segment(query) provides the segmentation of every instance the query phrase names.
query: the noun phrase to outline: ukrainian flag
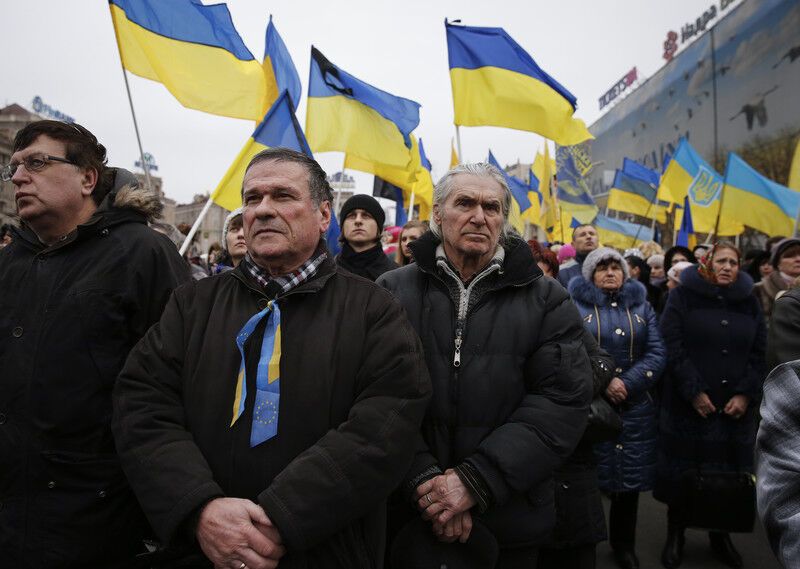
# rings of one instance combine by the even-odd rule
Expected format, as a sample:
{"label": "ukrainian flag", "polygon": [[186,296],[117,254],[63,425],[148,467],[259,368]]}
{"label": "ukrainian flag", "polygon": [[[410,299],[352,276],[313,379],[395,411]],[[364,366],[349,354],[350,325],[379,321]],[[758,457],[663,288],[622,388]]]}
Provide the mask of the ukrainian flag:
{"label": "ukrainian flag", "polygon": [[658,201],[656,197],[659,180],[659,174],[625,157],[622,170],[617,170],[608,198],[608,207],[618,211],[635,214],[650,219],[655,219],[660,223],[666,223],[666,216],[670,203]]}
{"label": "ukrainian flag", "polygon": [[608,217],[604,215],[597,215],[593,223],[598,233],[599,242],[606,246],[615,247],[621,249],[626,249],[635,246],[635,244],[653,240],[654,231],[649,227]]}
{"label": "ukrainian flag", "polygon": [[110,8],[123,67],[132,73],[164,84],[183,106],[213,114],[257,121],[262,119],[266,110],[273,101],[268,91],[264,68],[254,58],[241,39],[233,24],[226,4],[204,5],[197,0],[173,0],[168,2],[155,0],[110,0]]}
{"label": "ukrainian flag", "polygon": [[372,162],[405,169],[412,159],[411,133],[419,124],[419,103],[389,94],[354,77],[332,64],[316,48],[312,47],[306,122],[306,132],[310,146],[315,152],[340,151]]}
{"label": "ukrainian flag", "polygon": [[275,101],[285,89],[288,92],[296,112],[302,92],[301,80],[291,57],[281,37],[278,33],[272,21],[272,16],[270,16],[265,39],[265,52],[262,64],[267,82],[268,100]]}
{"label": "ukrainian flag", "polygon": [[433,197],[433,183],[430,168],[430,163],[425,156],[423,147],[412,133],[410,137],[411,142],[410,161],[405,166],[399,167],[390,166],[383,163],[370,161],[359,156],[346,153],[344,167],[372,174],[401,189],[404,203],[409,203],[412,193],[414,193],[414,203],[419,206],[419,219],[424,220],[430,219]]}
{"label": "ukrainian flag", "polygon": [[242,206],[242,184],[246,168],[253,157],[261,151],[270,147],[283,147],[292,149],[313,156],[293,111],[293,104],[290,99],[288,92],[284,91],[257,127],[229,168],[217,187],[212,194],[212,200],[220,206],[229,210],[233,210]]}
{"label": "ukrainian flag", "polygon": [[511,206],[509,213],[509,222],[521,236],[524,232],[524,223],[525,219],[522,214],[531,208],[531,203],[528,197],[528,185],[521,180],[507,173],[499,164],[490,149],[489,151],[488,158],[488,163],[496,167],[503,175],[512,195]]}
{"label": "ukrainian flag", "polygon": [[583,223],[590,223],[598,213],[599,209],[590,193],[583,175],[588,169],[582,167],[569,147],[558,146],[556,152],[557,176],[557,198],[561,211],[569,214]]}
{"label": "ukrainian flag", "polygon": [[688,196],[684,198],[683,215],[681,222],[681,224],[676,237],[675,245],[682,246],[692,250],[697,244],[697,239],[692,218],[691,206]]}
{"label": "ukrainian flag", "polygon": [[592,138],[583,121],[572,117],[576,107],[576,98],[537,65],[533,58],[501,28],[455,26],[445,22],[456,125],[473,126],[497,126],[538,133],[563,145],[573,145]]}
{"label": "ukrainian flag", "polygon": [[[690,200],[695,231],[702,233],[714,233],[720,205],[720,197],[724,182],[722,178],[691,146],[686,139],[681,139],[678,147],[669,163],[661,181],[657,195],[658,199],[678,204],[688,195]],[[740,234],[744,228],[740,221],[722,217],[719,224],[718,235],[728,236]],[[681,216],[676,216],[675,229],[679,229]]]}
{"label": "ukrainian flag", "polygon": [[722,208],[722,218],[735,220],[769,235],[793,235],[796,221],[800,208],[800,193],[772,181],[760,174],[735,153],[729,153],[724,182],[724,196]]}

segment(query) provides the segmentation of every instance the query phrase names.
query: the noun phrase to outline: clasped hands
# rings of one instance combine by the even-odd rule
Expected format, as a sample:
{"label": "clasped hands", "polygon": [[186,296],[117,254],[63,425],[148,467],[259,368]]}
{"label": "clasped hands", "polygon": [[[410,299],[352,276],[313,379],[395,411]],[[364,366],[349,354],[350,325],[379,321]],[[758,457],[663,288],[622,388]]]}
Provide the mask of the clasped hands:
{"label": "clasped hands", "polygon": [[[733,418],[738,419],[746,413],[749,403],[749,398],[741,394],[737,394],[730,398],[724,407],[723,412]],[[704,418],[713,413],[717,410],[713,403],[705,392],[700,392],[693,400],[692,404],[697,413]]]}
{"label": "clasped hands", "polygon": [[448,543],[458,540],[463,544],[467,541],[472,529],[472,518],[469,511],[476,503],[470,492],[453,469],[448,469],[444,473],[426,481],[419,485],[415,492],[416,505],[422,513],[423,518],[432,522],[432,530],[439,540]]}
{"label": "clasped hands", "polygon": [[274,569],[285,552],[280,534],[261,506],[247,499],[231,498],[217,498],[207,503],[201,512],[195,533],[201,548],[216,569]]}

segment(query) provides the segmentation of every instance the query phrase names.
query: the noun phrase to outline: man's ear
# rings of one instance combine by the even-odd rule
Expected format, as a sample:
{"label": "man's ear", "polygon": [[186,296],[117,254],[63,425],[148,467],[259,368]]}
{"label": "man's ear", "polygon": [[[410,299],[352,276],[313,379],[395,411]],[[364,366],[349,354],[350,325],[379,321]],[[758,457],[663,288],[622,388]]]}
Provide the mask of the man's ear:
{"label": "man's ear", "polygon": [[441,226],[441,218],[440,205],[438,204],[434,204],[433,209],[433,218],[436,224],[440,226]]}
{"label": "man's ear", "polygon": [[321,234],[325,234],[327,232],[331,222],[332,210],[331,203],[326,200],[320,204],[319,208],[319,212],[321,216],[320,225]]}
{"label": "man's ear", "polygon": [[82,193],[85,197],[91,195],[97,185],[99,176],[97,171],[93,168],[83,168],[81,181],[82,189]]}

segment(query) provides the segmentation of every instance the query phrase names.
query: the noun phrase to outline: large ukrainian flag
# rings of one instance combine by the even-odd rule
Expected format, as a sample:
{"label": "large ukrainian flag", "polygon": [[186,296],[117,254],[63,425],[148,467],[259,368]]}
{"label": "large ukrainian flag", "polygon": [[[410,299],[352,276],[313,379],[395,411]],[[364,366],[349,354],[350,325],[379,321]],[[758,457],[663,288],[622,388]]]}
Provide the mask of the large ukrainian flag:
{"label": "large ukrainian flag", "polygon": [[395,96],[369,85],[335,66],[312,46],[306,122],[306,133],[310,146],[315,152],[340,151],[372,162],[405,169],[411,160],[411,133],[419,123],[419,104],[407,99]]}
{"label": "large ukrainian flag", "polygon": [[529,54],[501,28],[457,26],[445,22],[456,125],[473,126],[497,126],[539,133],[561,145],[573,145],[592,138],[583,121],[573,118],[577,99],[565,88],[540,68]]}
{"label": "large ukrainian flag", "polygon": [[604,246],[609,246],[624,249],[634,247],[636,244],[653,240],[654,231],[649,227],[608,217],[604,215],[597,215],[593,223],[598,233],[598,240]]}
{"label": "large ukrainian flag", "polygon": [[724,196],[722,208],[722,218],[734,220],[772,236],[779,235],[793,235],[796,220],[800,211],[800,193],[770,180],[756,171],[737,155],[729,153],[724,182]]}
{"label": "large ukrainian flag", "polygon": [[665,223],[670,204],[666,202],[658,201],[656,195],[659,182],[659,174],[625,157],[622,170],[617,170],[609,195],[607,204],[609,208],[618,211],[635,214],[650,219],[655,219],[660,223]]}
{"label": "large ukrainian flag", "polygon": [[255,130],[233,162],[212,194],[211,199],[220,206],[229,210],[234,210],[242,205],[241,191],[245,171],[251,159],[262,150],[272,147],[283,147],[292,149],[313,156],[295,116],[288,92],[284,91]]}
{"label": "large ukrainian flag", "polygon": [[260,121],[272,101],[268,92],[264,68],[254,58],[241,39],[234,27],[226,5],[220,4],[205,6],[197,0],[110,0],[110,9],[123,66],[130,72],[145,78],[160,82],[186,107],[222,116]]}
{"label": "large ukrainian flag", "polygon": [[265,38],[265,51],[262,63],[267,84],[267,99],[274,102],[284,90],[288,91],[294,110],[298,107],[302,92],[300,77],[282,38],[278,33],[272,21],[272,16],[270,16]]}
{"label": "large ukrainian flag", "polygon": [[[662,177],[657,195],[658,199],[678,204],[683,203],[684,197],[689,196],[695,232],[702,233],[714,233],[720,205],[720,197],[724,182],[722,178],[691,146],[686,139],[682,139]],[[741,222],[722,216],[720,220],[717,235],[728,236],[740,234],[744,228]],[[674,229],[680,229],[682,215],[676,216]]]}
{"label": "large ukrainian flag", "polygon": [[419,206],[419,219],[424,220],[430,219],[432,209],[433,191],[433,183],[431,173],[431,166],[424,153],[424,148],[412,133],[410,137],[412,145],[410,155],[411,161],[404,167],[395,167],[371,161],[352,154],[346,154],[344,168],[370,173],[401,189],[403,194],[403,203],[410,204],[411,194],[414,193],[414,203]]}

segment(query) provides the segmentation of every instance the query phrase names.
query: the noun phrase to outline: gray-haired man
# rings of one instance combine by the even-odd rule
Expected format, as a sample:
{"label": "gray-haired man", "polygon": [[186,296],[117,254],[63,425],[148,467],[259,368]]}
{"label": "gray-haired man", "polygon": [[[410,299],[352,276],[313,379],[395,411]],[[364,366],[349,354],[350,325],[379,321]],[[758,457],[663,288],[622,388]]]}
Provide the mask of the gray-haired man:
{"label": "gray-haired man", "polygon": [[423,425],[418,453],[404,481],[410,515],[415,504],[432,523],[431,532],[443,540],[468,540],[474,517],[487,527],[499,544],[498,568],[535,567],[539,544],[546,539],[555,520],[551,479],[554,469],[570,454],[584,431],[591,392],[591,367],[582,343],[582,323],[565,290],[553,280],[544,278],[525,242],[507,232],[511,195],[500,171],[487,164],[464,164],[448,172],[435,187],[432,229],[411,245],[416,263],[385,274],[378,280],[400,300],[422,340],[434,393]]}

